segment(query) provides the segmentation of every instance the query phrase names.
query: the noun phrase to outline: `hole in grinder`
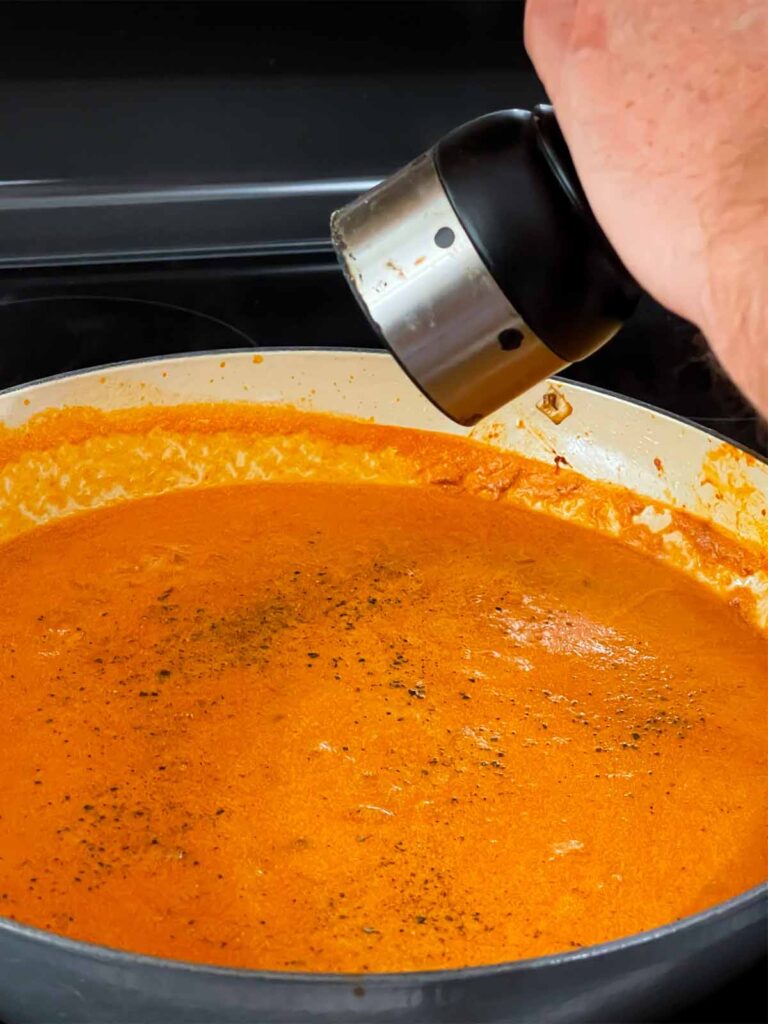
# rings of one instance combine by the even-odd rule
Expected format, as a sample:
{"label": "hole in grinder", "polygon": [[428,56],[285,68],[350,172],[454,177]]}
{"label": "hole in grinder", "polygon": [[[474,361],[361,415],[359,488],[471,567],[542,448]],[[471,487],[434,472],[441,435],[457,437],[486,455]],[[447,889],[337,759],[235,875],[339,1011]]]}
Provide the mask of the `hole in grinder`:
{"label": "hole in grinder", "polygon": [[503,351],[514,351],[520,347],[524,339],[524,335],[519,329],[513,328],[509,328],[501,331],[498,335],[498,342]]}
{"label": "hole in grinder", "polygon": [[434,241],[437,246],[444,249],[449,248],[455,240],[455,233],[450,227],[441,227],[436,233],[434,237]]}

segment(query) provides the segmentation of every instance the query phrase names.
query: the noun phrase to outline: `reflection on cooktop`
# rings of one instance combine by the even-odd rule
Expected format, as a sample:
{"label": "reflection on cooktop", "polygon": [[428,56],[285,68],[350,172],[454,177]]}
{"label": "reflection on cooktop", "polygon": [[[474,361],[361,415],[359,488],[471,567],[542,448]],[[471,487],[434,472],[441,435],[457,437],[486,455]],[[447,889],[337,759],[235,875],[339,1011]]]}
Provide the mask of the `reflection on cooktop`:
{"label": "reflection on cooktop", "polygon": [[[224,259],[0,272],[0,388],[55,374],[111,362],[196,351],[252,347],[299,346],[379,348],[381,343],[359,309],[330,253],[306,253],[267,259]],[[585,361],[566,369],[564,376],[613,391],[689,419],[762,454],[768,454],[768,430],[716,362],[700,332],[646,298],[633,318],[609,344]]]}
{"label": "reflection on cooktop", "polygon": [[[6,340],[0,352],[0,386],[6,387],[38,378],[112,362],[203,350],[251,347],[253,342],[244,332],[212,315],[172,304],[142,299],[87,295],[17,300],[0,307],[0,331]],[[24,344],[8,344],[9,339],[24,337]]]}

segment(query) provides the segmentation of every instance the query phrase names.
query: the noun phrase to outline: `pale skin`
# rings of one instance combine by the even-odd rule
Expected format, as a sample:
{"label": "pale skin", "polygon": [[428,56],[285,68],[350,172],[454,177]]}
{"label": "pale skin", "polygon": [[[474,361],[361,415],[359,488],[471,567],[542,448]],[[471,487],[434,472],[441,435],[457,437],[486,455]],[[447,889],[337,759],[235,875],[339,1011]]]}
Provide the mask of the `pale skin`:
{"label": "pale skin", "polygon": [[650,295],[701,328],[725,369],[762,414],[768,417],[768,0],[527,0],[525,30],[527,49],[552,101],[584,187],[597,218],[628,268]]}

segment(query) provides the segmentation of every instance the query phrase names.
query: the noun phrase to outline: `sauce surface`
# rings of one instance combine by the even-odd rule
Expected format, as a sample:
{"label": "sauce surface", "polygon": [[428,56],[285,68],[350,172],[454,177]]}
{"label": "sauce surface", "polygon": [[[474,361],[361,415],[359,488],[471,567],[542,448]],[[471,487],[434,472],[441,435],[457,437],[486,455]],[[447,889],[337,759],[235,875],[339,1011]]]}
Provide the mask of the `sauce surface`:
{"label": "sauce surface", "polygon": [[165,494],[59,520],[0,545],[0,677],[4,709],[0,727],[0,913],[73,937],[167,957],[254,968],[307,971],[384,971],[477,965],[571,949],[657,926],[735,895],[764,878],[766,641],[713,593],[641,552],[553,517],[434,488],[300,482],[243,484]]}

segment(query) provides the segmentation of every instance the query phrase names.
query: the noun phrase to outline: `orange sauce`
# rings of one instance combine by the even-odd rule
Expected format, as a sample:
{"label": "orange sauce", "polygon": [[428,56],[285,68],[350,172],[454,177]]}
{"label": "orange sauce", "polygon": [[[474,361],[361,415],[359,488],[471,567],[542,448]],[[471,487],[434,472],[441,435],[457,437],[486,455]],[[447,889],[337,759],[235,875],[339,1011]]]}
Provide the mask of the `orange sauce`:
{"label": "orange sauce", "polygon": [[[473,496],[443,473],[420,485],[337,482],[262,482],[179,490],[74,515],[22,533],[0,544],[0,778],[0,913],[72,937],[171,958],[265,969],[315,971],[388,971],[477,965],[577,948],[663,924],[746,890],[766,876],[764,809],[767,640],[719,596],[644,552],[553,516]],[[383,447],[421,446],[461,461],[470,444],[352,423],[343,429]],[[487,459],[485,480],[497,473],[499,455],[474,446],[475,471]],[[550,467],[547,487],[574,488],[577,475]],[[700,525],[707,549],[727,544]],[[519,459],[510,478],[525,487]]]}

